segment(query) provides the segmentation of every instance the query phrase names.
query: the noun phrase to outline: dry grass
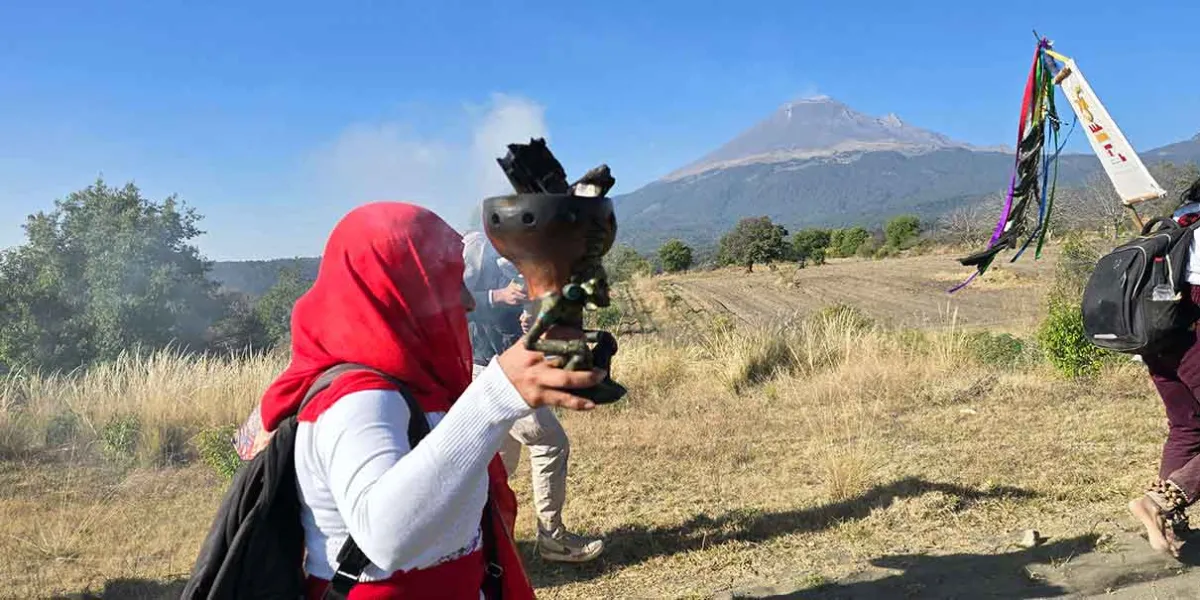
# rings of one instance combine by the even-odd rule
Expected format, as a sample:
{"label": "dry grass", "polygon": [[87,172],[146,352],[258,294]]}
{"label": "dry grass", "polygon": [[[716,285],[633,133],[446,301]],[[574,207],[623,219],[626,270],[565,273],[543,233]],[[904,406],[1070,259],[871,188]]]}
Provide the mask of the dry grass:
{"label": "dry grass", "polygon": [[193,455],[193,436],[207,428],[240,423],[272,379],[286,366],[286,356],[278,354],[246,357],[190,357],[178,352],[165,351],[148,355],[127,354],[116,361],[81,372],[45,376],[19,372],[0,378],[0,458],[19,458],[50,451],[85,454],[92,450],[116,450],[149,466],[180,462]]}
{"label": "dry grass", "polygon": [[[948,555],[980,555],[971,569],[999,569],[987,557],[1009,551],[1022,529],[1035,528],[1075,552],[1090,536],[1129,528],[1122,502],[1152,477],[1165,430],[1161,406],[1137,365],[1112,366],[1094,381],[1074,382],[1059,379],[1043,366],[1000,367],[982,362],[952,318],[932,332],[904,331],[877,325],[854,312],[839,308],[758,328],[694,310],[689,335],[625,337],[612,374],[631,390],[622,403],[584,414],[561,415],[572,441],[568,526],[607,537],[609,550],[601,560],[583,566],[552,566],[526,555],[540,598],[704,598],[717,591],[764,585],[799,587],[896,575],[895,560],[911,561],[909,576],[901,568],[896,594],[917,593],[935,578],[973,577]],[[0,517],[6,524],[0,548],[0,588],[20,598],[110,588],[112,597],[172,597],[163,585],[187,572],[221,492],[221,481],[199,466],[118,472],[98,465],[61,470],[57,464],[11,460],[0,465]],[[63,410],[78,415],[90,440],[115,415],[136,414],[155,431],[177,428],[186,434],[242,419],[282,360],[195,362],[160,354],[71,377],[9,380],[0,394],[0,440],[28,457]],[[641,281],[645,309],[663,320],[694,309],[674,301],[653,281]],[[523,500],[519,539],[532,539],[527,462],[512,482]]]}
{"label": "dry grass", "polygon": [[[765,585],[803,587],[847,577],[874,578],[889,572],[870,564],[890,555],[992,554],[1012,550],[1023,529],[1034,528],[1064,543],[1060,561],[1099,534],[1128,531],[1132,524],[1122,513],[1124,501],[1153,476],[1164,429],[1161,409],[1143,372],[1132,366],[1118,366],[1091,382],[1064,382],[1042,367],[1003,369],[979,363],[964,334],[953,328],[919,337],[876,327],[850,327],[836,315],[763,331],[718,331],[700,352],[668,346],[654,350],[657,357],[690,357],[685,373],[668,392],[649,364],[613,372],[631,388],[630,409],[562,416],[574,444],[569,524],[609,538],[609,554],[600,564],[566,568],[530,563],[543,595],[550,598],[706,597],[716,591]],[[925,578],[963,577],[949,565],[906,582],[919,587]],[[515,484],[526,499],[528,486],[523,477]],[[532,536],[532,525],[523,521],[521,534]],[[681,362],[663,358],[658,369]]]}
{"label": "dry grass", "polygon": [[882,260],[838,259],[826,265],[797,269],[793,266],[779,266],[773,273],[764,267],[751,273],[731,268],[685,275],[655,278],[640,283],[639,293],[665,295],[695,313],[729,314],[743,323],[770,326],[798,314],[810,314],[830,304],[852,304],[877,320],[902,326],[926,329],[947,326],[949,314],[958,313],[960,324],[996,329],[1025,330],[1037,325],[1061,250],[1051,246],[1039,262],[1028,256],[1013,264],[997,264],[983,277],[952,296],[946,290],[966,279],[972,270],[959,265],[954,255],[939,253]]}
{"label": "dry grass", "polygon": [[168,586],[186,576],[222,492],[218,479],[202,467],[174,468],[115,472],[104,468],[63,469],[48,465],[9,463],[0,465],[0,482],[6,491],[0,498],[0,517],[5,524],[0,540],[0,598],[42,598],[85,591],[104,592],[106,598],[178,598],[180,589]]}

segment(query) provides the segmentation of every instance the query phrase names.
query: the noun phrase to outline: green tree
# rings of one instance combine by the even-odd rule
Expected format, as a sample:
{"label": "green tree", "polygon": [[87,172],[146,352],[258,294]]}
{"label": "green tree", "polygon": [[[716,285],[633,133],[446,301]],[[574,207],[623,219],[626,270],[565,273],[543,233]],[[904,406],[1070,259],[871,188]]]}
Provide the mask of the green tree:
{"label": "green tree", "polygon": [[829,257],[844,257],[841,252],[841,248],[846,229],[830,229],[830,240],[827,246],[826,255]]}
{"label": "green tree", "polygon": [[859,258],[875,258],[883,247],[878,238],[869,235],[858,244],[855,253]]}
{"label": "green tree", "polygon": [[791,241],[793,256],[798,262],[811,262],[818,265],[825,263],[826,249],[831,244],[831,233],[828,229],[808,228],[796,232],[792,237]]}
{"label": "green tree", "polygon": [[206,330],[224,310],[215,285],[206,276],[210,264],[189,241],[203,233],[195,226],[201,217],[171,196],[160,202],[148,201],[132,183],[118,189],[100,181],[55,203],[54,211],[31,214],[24,226],[27,242],[0,254],[0,362],[49,369],[69,369],[98,360],[109,359],[137,346],[159,348],[172,343],[196,349],[203,347]]}
{"label": "green tree", "polygon": [[886,224],[884,229],[885,239],[885,246],[901,250],[909,248],[918,240],[921,232],[921,224],[919,218],[913,215],[902,215],[889,220]]}
{"label": "green tree", "polygon": [[289,337],[291,314],[295,303],[312,286],[312,281],[301,276],[299,269],[292,267],[287,267],[281,270],[277,281],[258,301],[254,307],[254,313],[262,324],[269,344],[274,345],[284,341]]}
{"label": "green tree", "polygon": [[838,257],[853,257],[859,252],[859,248],[871,237],[870,233],[864,227],[855,227],[851,228],[833,230],[830,234],[829,253]]}
{"label": "green tree", "polygon": [[225,295],[224,302],[226,307],[225,316],[211,327],[208,334],[208,347],[212,350],[223,352],[241,352],[248,349],[265,350],[274,345],[263,322],[255,311],[254,305],[249,295],[239,292],[230,292]]}
{"label": "green tree", "polygon": [[668,272],[677,272],[689,269],[693,263],[693,254],[692,249],[679,239],[672,239],[663,244],[658,251],[658,256],[664,270]]}
{"label": "green tree", "polygon": [[787,258],[789,249],[786,237],[788,233],[785,228],[772,222],[768,216],[742,218],[731,231],[720,239],[718,261],[725,265],[741,265],[751,272],[755,263],[767,263]]}
{"label": "green tree", "polygon": [[648,260],[631,247],[626,245],[616,245],[604,256],[604,267],[611,282],[618,282],[627,280],[638,274],[649,274],[653,269]]}

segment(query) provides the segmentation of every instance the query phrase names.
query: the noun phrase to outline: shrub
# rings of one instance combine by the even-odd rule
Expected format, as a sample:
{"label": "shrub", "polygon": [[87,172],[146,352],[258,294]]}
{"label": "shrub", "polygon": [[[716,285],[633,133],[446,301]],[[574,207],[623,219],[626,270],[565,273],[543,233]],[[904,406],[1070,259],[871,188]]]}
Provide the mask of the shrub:
{"label": "shrub", "polygon": [[875,326],[875,322],[856,306],[840,303],[824,307],[817,312],[816,318],[823,321],[837,323],[855,330],[866,330]]}
{"label": "shrub", "polygon": [[1054,285],[1051,294],[1051,299],[1073,300],[1080,299],[1084,288],[1095,266],[1101,255],[1100,251],[1081,236],[1073,234],[1067,238],[1062,247],[1062,254],[1056,267]]}
{"label": "shrub", "polygon": [[1072,378],[1094,374],[1099,371],[1106,354],[1103,350],[1093,345],[1087,338],[1084,332],[1081,307],[1075,302],[1068,302],[1060,298],[1051,301],[1048,313],[1038,331],[1038,341],[1044,354],[1057,371],[1064,376]]}
{"label": "shrub", "polygon": [[1048,312],[1039,329],[1037,339],[1044,356],[1060,374],[1072,378],[1094,374],[1098,372],[1105,358],[1111,354],[1095,346],[1087,339],[1083,326],[1081,303],[1082,292],[1100,254],[1097,248],[1078,235],[1071,235],[1064,244],[1061,257],[1056,268],[1054,284],[1048,299]]}
{"label": "shrub", "polygon": [[833,230],[830,233],[829,251],[828,254],[835,257],[851,257],[856,255],[859,251],[861,246],[871,238],[871,234],[863,227],[853,227],[853,228]]}
{"label": "shrub", "polygon": [[632,279],[635,275],[652,273],[652,267],[648,260],[631,247],[626,245],[617,245],[612,248],[603,260],[604,267],[611,283],[615,283]]}
{"label": "shrub", "polygon": [[49,447],[61,447],[69,445],[75,441],[78,430],[78,418],[74,413],[70,412],[60,414],[56,415],[49,420],[46,426],[45,435],[45,444]]}
{"label": "shrub", "polygon": [[658,256],[664,270],[668,272],[675,272],[684,271],[690,268],[693,262],[693,252],[691,248],[681,241],[677,239],[672,239],[663,244],[658,251]]}
{"label": "shrub", "polygon": [[615,302],[607,306],[587,313],[590,323],[588,328],[611,330],[616,327],[621,323],[623,316],[623,311]]}
{"label": "shrub", "polygon": [[18,458],[28,455],[37,443],[36,434],[24,412],[0,406],[0,460],[6,460]]}
{"label": "shrub", "polygon": [[888,221],[885,226],[885,234],[886,246],[901,249],[906,249],[917,242],[921,232],[921,224],[918,217],[911,215],[905,215],[896,217]]}
{"label": "shrub", "polygon": [[187,436],[183,427],[172,424],[159,423],[149,427],[144,427],[138,444],[137,455],[141,465],[147,467],[163,467],[184,464],[188,458]]}
{"label": "shrub", "polygon": [[[861,258],[873,258],[880,249],[881,247],[879,241],[873,237],[869,237],[857,246],[857,255]],[[851,254],[847,254],[846,256],[851,256]]]}
{"label": "shrub", "polygon": [[967,341],[967,346],[977,359],[984,365],[1006,368],[1010,368],[1018,364],[1026,354],[1026,346],[1023,340],[1006,333],[997,334],[985,331],[969,334]]}
{"label": "shrub", "polygon": [[130,413],[113,415],[100,431],[100,440],[102,448],[105,454],[114,459],[127,459],[132,457],[137,450],[141,427],[141,422],[138,415]]}
{"label": "shrub", "polygon": [[236,426],[229,426],[215,427],[203,430],[197,437],[196,444],[201,461],[219,475],[227,480],[232,478],[241,465],[241,461],[232,443],[236,430]]}
{"label": "shrub", "polygon": [[900,251],[898,247],[890,245],[885,245],[877,250],[874,255],[874,258],[879,259],[890,258],[899,255]]}

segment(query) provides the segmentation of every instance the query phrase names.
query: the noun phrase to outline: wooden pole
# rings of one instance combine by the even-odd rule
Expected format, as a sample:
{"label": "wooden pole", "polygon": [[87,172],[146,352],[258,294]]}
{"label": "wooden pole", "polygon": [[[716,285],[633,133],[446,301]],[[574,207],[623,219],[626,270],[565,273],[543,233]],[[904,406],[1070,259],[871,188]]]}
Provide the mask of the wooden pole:
{"label": "wooden pole", "polygon": [[1130,211],[1132,220],[1135,226],[1135,230],[1140,234],[1144,227],[1144,222],[1137,210],[1135,204],[1128,204],[1127,207]]}

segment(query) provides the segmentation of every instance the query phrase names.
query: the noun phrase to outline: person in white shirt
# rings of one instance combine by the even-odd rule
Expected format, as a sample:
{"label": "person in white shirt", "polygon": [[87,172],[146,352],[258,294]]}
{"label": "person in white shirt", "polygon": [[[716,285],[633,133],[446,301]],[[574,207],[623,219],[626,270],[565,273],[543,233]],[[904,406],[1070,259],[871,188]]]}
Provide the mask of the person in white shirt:
{"label": "person in white shirt", "polygon": [[[576,563],[592,561],[604,551],[604,540],[583,536],[570,532],[563,522],[563,511],[567,496],[567,475],[570,447],[566,432],[553,412],[546,407],[516,420],[501,448],[501,457],[510,476],[518,464],[522,446],[529,447],[533,496],[536,513],[538,555],[545,560]],[[519,341],[527,327],[528,312],[523,309],[529,300],[517,279],[519,275],[509,262],[500,257],[483,232],[473,231],[464,235],[464,283],[475,299],[476,307],[469,316],[474,372],[478,375],[497,353]]]}
{"label": "person in white shirt", "polygon": [[[321,374],[337,364],[354,363],[375,370],[344,373],[311,400],[299,414],[294,456],[306,550],[307,598],[320,598],[334,577],[338,550],[350,535],[371,563],[348,598],[420,598],[529,600],[535,597],[512,539],[516,502],[497,452],[515,421],[547,406],[587,411],[595,405],[569,391],[598,384],[604,372],[567,372],[516,343],[493,358],[474,380],[466,316],[473,303],[463,284],[462,238],[436,214],[409,204],[380,201],[353,210],[337,224],[325,248],[315,283],[295,304],[291,325],[291,363],[265,394],[258,410],[267,432],[297,410],[306,391]],[[412,419],[425,419],[432,431],[412,448],[408,430]],[[404,396],[415,401],[423,414],[414,414]]]}

